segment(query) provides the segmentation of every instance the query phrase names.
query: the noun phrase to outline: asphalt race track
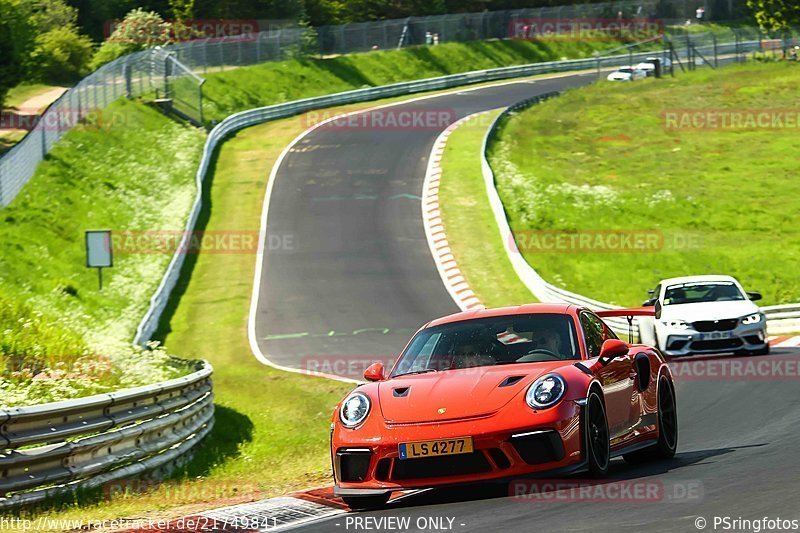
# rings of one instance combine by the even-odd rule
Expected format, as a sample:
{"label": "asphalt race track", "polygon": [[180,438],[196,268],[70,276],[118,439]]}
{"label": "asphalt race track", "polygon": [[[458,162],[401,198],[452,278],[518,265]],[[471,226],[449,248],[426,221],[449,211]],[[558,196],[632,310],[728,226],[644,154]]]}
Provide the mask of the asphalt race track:
{"label": "asphalt race track", "polygon": [[[430,319],[458,310],[440,280],[423,231],[419,198],[428,155],[439,130],[373,130],[327,125],[310,132],[285,156],[277,173],[269,206],[268,233],[292,244],[267,250],[262,274],[255,329],[260,350],[274,363],[295,368],[316,368],[330,361],[326,370],[341,371],[336,362],[388,357],[399,352],[414,330]],[[510,498],[508,484],[489,484],[426,491],[399,498],[382,511],[341,515],[301,526],[304,531],[342,531],[397,530],[397,522],[379,521],[385,517],[410,518],[407,531],[432,531],[431,523],[417,518],[444,518],[441,530],[464,531],[683,531],[714,530],[714,517],[800,519],[796,498],[800,491],[800,463],[797,459],[800,412],[797,378],[798,349],[779,348],[767,359],[777,365],[758,379],[724,376],[677,376],[680,431],[678,455],[671,461],[633,467],[615,459],[608,481],[638,484],[656,492],[645,498],[580,499],[573,501],[548,498]],[[451,110],[455,119],[479,111],[502,107],[537,94],[592,83],[596,76],[589,74],[508,84],[407,103],[393,108]],[[695,360],[699,368],[730,364],[730,359]]]}
{"label": "asphalt race track", "polygon": [[449,123],[476,112],[506,106],[535,95],[592,83],[595,73],[546,80],[524,81],[419,100],[377,111],[383,123],[405,111],[416,113],[427,111],[440,112],[447,120],[439,126],[413,129],[386,128],[372,129],[328,124],[308,133],[284,158],[278,170],[269,203],[268,238],[274,243],[265,255],[257,310],[255,332],[261,352],[276,364],[296,368],[331,370],[338,375],[344,362],[356,368],[363,361],[388,358],[399,353],[415,330],[431,319],[459,311],[445,289],[434,264],[423,230],[420,197],[428,157],[436,137]]}

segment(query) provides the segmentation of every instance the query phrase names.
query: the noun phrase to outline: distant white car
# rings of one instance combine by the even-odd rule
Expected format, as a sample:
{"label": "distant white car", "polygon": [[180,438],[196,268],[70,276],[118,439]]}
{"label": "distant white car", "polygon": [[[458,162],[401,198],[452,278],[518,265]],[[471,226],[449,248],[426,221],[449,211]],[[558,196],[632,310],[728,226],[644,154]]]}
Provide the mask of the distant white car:
{"label": "distant white car", "polygon": [[699,354],[734,352],[741,355],[765,355],[769,353],[765,315],[753,301],[761,299],[761,294],[756,292],[746,292],[734,277],[720,275],[709,275],[674,278],[662,280],[654,290],[650,291],[651,297],[644,305],[655,305],[662,310],[659,318],[647,318],[640,321],[641,342],[655,346],[666,356],[675,357]]}
{"label": "distant white car", "polygon": [[644,71],[634,67],[627,66],[625,67],[621,67],[616,71],[613,72],[608,75],[607,80],[612,81],[632,81],[645,78],[647,75]]}
{"label": "distant white car", "polygon": [[655,61],[660,59],[661,65],[661,71],[666,72],[671,66],[671,60],[666,57],[648,57],[643,61],[633,67],[640,70],[645,72],[646,76],[655,76]]}

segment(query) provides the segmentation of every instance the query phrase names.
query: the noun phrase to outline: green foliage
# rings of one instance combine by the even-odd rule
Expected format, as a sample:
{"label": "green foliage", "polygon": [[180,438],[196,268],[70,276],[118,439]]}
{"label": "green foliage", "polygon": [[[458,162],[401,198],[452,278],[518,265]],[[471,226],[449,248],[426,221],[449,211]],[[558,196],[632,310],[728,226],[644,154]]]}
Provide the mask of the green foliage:
{"label": "green foliage", "polygon": [[795,0],[747,0],[747,4],[755,16],[756,21],[763,30],[768,31],[778,31],[787,29],[793,26],[800,25],[800,4]]}
{"label": "green foliage", "polygon": [[164,21],[158,13],[137,8],[127,14],[123,20],[118,24],[109,38],[100,47],[92,60],[91,67],[95,69],[117,58],[140,50],[170,43],[172,39],[171,35],[172,25]]}
{"label": "green foliage", "polygon": [[0,110],[9,90],[24,80],[30,61],[30,55],[33,49],[35,30],[19,0],[0,0]]}
{"label": "green foliage", "polygon": [[43,80],[55,83],[68,83],[76,81],[87,73],[88,66],[93,54],[93,46],[88,37],[79,34],[74,26],[65,26],[56,28],[38,36],[36,40],[36,48],[33,54],[33,60],[37,66],[37,72]]}

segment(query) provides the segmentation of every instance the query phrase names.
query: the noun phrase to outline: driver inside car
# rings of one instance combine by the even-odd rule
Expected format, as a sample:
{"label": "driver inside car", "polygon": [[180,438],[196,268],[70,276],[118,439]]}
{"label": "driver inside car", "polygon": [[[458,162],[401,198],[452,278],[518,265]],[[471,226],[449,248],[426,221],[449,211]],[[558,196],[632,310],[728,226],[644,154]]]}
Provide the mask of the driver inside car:
{"label": "driver inside car", "polygon": [[535,350],[545,350],[555,355],[561,355],[561,336],[555,331],[546,329],[539,331],[533,333],[531,342]]}

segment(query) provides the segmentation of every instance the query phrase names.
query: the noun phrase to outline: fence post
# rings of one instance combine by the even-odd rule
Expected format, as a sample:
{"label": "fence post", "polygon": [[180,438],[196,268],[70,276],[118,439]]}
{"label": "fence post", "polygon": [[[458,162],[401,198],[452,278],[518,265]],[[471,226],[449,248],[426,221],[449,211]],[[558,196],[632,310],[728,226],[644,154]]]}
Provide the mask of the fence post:
{"label": "fence post", "polygon": [[199,119],[201,127],[205,127],[204,119],[203,98],[203,86],[206,80],[202,79],[199,84],[198,88],[199,104]]}
{"label": "fence post", "polygon": [[133,96],[132,81],[132,69],[130,65],[126,62],[123,66],[123,74],[125,79],[126,91],[126,97],[131,100]]}
{"label": "fence post", "polygon": [[717,40],[716,36],[712,33],[713,48],[714,54],[714,65],[716,69],[718,66],[718,53]]}

